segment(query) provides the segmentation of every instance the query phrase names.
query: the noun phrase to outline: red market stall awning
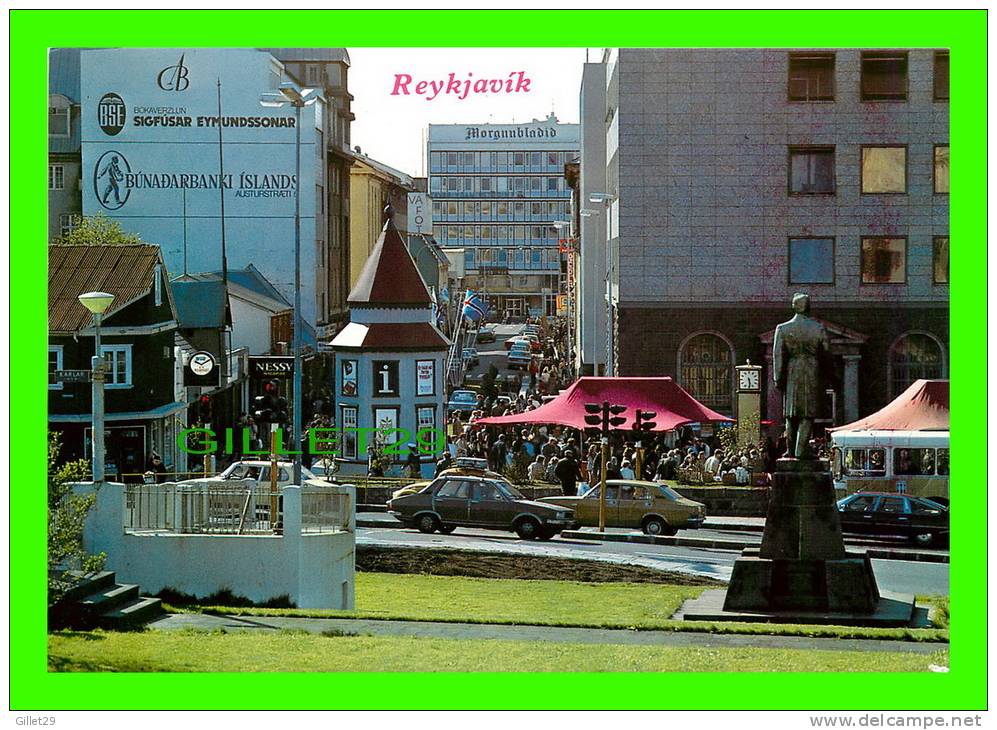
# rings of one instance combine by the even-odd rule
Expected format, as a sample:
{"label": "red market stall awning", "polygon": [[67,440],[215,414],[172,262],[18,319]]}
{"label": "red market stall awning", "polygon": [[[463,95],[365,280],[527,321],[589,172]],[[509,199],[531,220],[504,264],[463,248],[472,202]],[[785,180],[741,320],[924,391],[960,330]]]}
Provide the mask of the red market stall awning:
{"label": "red market stall awning", "polygon": [[518,414],[478,419],[473,425],[557,424],[577,429],[589,427],[584,421],[586,403],[601,403],[605,401],[626,406],[628,410],[622,414],[626,421],[620,428],[625,430],[630,429],[637,409],[656,412],[654,432],[670,431],[688,423],[731,422],[732,418],[711,410],[696,400],[669,377],[582,377],[553,399],[535,409]]}
{"label": "red market stall awning", "polygon": [[834,432],[841,431],[890,430],[903,431],[948,431],[950,419],[949,402],[949,380],[926,380],[922,379],[916,381],[892,402],[880,410],[853,423],[830,429]]}

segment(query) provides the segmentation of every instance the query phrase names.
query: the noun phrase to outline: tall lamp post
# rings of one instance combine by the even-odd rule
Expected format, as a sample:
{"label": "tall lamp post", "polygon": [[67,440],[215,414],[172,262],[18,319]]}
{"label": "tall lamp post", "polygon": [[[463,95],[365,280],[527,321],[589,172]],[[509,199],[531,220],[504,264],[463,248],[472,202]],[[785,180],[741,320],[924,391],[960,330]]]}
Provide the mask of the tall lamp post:
{"label": "tall lamp post", "polygon": [[[613,269],[612,250],[611,217],[607,215],[606,260],[606,295],[607,317],[607,335],[606,339],[607,347],[606,375],[612,377],[616,375],[615,359],[614,326],[614,318],[612,296],[612,281]],[[597,192],[589,194],[589,202],[603,204],[604,212],[608,212],[609,208],[616,199],[612,194]]]}
{"label": "tall lamp post", "polygon": [[82,294],[78,297],[79,302],[92,313],[95,342],[94,356],[91,361],[92,375],[92,478],[94,483],[104,482],[104,360],[101,350],[100,326],[103,314],[107,311],[114,299],[114,295],[104,292],[95,291]]}
{"label": "tall lamp post", "polygon": [[[565,278],[565,294],[568,305],[566,308],[567,330],[567,356],[571,357],[570,364],[573,377],[575,359],[571,356],[573,348],[574,310],[574,299],[573,282],[569,281]],[[570,221],[553,221],[553,227],[559,232],[559,238],[564,236],[563,230],[568,229],[568,234],[567,239],[569,243],[569,250],[566,255],[570,258],[574,256],[574,250],[573,241],[570,235],[570,229],[571,225]],[[560,278],[560,270],[559,277],[558,295],[561,295]],[[561,245],[559,240],[559,252],[561,249]],[[574,262],[569,262],[572,267]]]}
{"label": "tall lamp post", "polygon": [[[263,93],[260,98],[261,105],[268,107],[282,107],[289,104],[295,111],[295,182],[294,251],[295,272],[294,291],[294,312],[292,345],[293,357],[292,444],[300,445],[302,431],[302,351],[301,284],[300,197],[301,179],[300,175],[301,159],[301,109],[317,100],[320,92],[316,89],[304,89],[291,82],[281,82],[278,92]],[[293,459],[293,484],[301,485],[301,453],[295,453]]]}

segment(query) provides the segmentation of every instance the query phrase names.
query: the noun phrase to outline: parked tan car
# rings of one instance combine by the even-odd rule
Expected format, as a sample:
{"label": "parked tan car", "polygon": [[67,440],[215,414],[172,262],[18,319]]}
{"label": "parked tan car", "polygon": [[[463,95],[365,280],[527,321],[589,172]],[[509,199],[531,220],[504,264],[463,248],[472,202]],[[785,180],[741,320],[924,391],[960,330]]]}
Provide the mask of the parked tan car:
{"label": "parked tan car", "polygon": [[[706,510],[704,505],[682,496],[666,485],[652,482],[627,480],[609,480],[607,484],[606,501],[606,527],[640,528],[647,535],[674,535],[678,529],[695,529],[701,527],[706,517]],[[600,487],[598,483],[582,496],[545,497],[537,501],[572,508],[576,520],[583,526],[599,526]]]}

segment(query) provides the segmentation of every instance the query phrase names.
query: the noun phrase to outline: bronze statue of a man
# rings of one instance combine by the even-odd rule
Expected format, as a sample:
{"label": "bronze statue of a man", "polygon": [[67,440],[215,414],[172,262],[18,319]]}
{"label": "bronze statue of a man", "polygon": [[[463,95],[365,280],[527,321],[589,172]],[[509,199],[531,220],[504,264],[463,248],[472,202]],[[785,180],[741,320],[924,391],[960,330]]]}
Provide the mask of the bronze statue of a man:
{"label": "bronze statue of a man", "polygon": [[809,443],[813,422],[818,413],[822,390],[820,381],[821,365],[825,362],[829,352],[828,336],[824,326],[810,316],[810,296],[803,293],[796,293],[792,301],[792,307],[795,313],[793,319],[776,326],[773,344],[773,375],[776,387],[783,392],[784,414],[786,420],[787,452],[785,456],[801,459],[811,457]]}

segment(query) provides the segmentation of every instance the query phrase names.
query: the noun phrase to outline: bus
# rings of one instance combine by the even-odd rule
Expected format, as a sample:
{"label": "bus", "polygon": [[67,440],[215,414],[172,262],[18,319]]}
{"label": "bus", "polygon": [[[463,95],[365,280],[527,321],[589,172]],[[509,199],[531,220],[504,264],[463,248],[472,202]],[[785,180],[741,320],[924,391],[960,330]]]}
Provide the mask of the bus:
{"label": "bus", "polygon": [[949,505],[949,431],[902,431],[873,430],[869,431],[832,431],[832,470],[836,492],[842,495],[862,491],[895,492],[930,498],[945,505]]}

